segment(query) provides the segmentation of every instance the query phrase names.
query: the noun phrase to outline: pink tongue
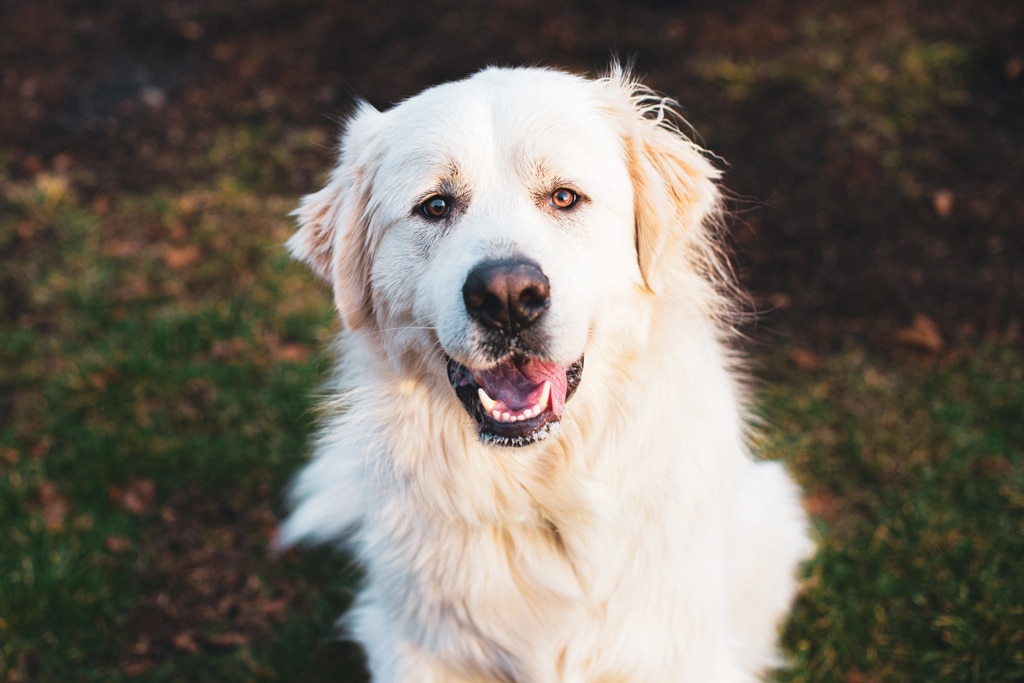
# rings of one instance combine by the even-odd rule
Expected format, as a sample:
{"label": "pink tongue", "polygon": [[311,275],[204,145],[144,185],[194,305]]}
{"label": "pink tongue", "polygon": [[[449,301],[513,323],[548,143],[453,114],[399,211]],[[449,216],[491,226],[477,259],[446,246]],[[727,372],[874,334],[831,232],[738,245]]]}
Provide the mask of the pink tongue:
{"label": "pink tongue", "polygon": [[511,409],[520,410],[535,405],[543,389],[544,380],[550,381],[551,385],[550,406],[555,416],[560,416],[564,409],[567,387],[566,367],[533,359],[516,358],[486,371],[473,372],[474,378],[490,397],[502,402]]}

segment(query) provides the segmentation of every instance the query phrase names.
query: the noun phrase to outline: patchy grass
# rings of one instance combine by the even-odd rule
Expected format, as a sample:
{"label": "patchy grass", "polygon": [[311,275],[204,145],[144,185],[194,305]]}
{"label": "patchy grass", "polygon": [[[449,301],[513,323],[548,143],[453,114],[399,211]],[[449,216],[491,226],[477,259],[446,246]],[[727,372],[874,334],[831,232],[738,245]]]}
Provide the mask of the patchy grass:
{"label": "patchy grass", "polygon": [[[0,271],[4,293],[0,319],[0,681],[193,681],[359,680],[358,654],[330,640],[333,619],[344,610],[355,575],[342,559],[325,552],[275,557],[268,552],[286,480],[304,459],[316,383],[326,364],[321,351],[333,326],[327,293],[288,260],[279,245],[291,230],[286,215],[295,198],[250,194],[247,181],[219,183],[216,190],[81,201],[60,176],[40,175],[27,185],[6,183],[0,220]],[[822,546],[785,637],[795,667],[779,675],[783,681],[1016,681],[1024,678],[1024,590],[1018,567],[1024,552],[1024,362],[1018,350],[984,347],[943,358],[884,363],[853,350],[825,360],[815,369],[796,370],[780,356],[769,360],[765,401],[768,455],[787,460],[807,488]],[[224,135],[225,155],[251,154],[252,135]]]}
{"label": "patchy grass", "polygon": [[795,654],[795,666],[781,681],[1024,681],[1024,585],[1019,570],[1024,548],[1024,370],[1019,352],[985,346],[942,361],[879,364],[854,351],[825,362],[820,369],[802,376],[787,374],[765,394],[771,424],[770,454],[787,459],[808,491],[808,508],[814,513],[821,542],[819,554],[810,565],[807,587],[786,633],[786,642]]}
{"label": "patchy grass", "polygon": [[[964,103],[968,96],[967,68],[972,57],[970,43],[935,37],[935,32],[905,20],[903,6],[875,6],[853,9],[840,5],[809,6],[786,24],[771,25],[770,30],[786,34],[781,46],[770,54],[733,55],[709,51],[699,57],[691,67],[695,74],[717,85],[733,100],[744,100],[761,87],[790,83],[821,101],[830,111],[831,122],[849,136],[849,143],[860,150],[883,156],[889,168],[906,159],[886,157],[903,152],[897,144],[923,121],[950,106]],[[748,43],[758,44],[755,37],[746,36]]]}
{"label": "patchy grass", "polygon": [[310,399],[324,364],[321,353],[332,315],[323,292],[291,266],[279,245],[290,230],[286,215],[295,200],[228,192],[146,196],[83,206],[59,177],[39,176],[33,184],[7,187],[0,236],[5,297],[0,315],[0,511],[0,681],[118,680],[137,675],[153,681],[285,679],[316,666],[318,652],[351,658],[351,653],[323,643],[346,602],[352,571],[327,555],[272,557],[269,552],[283,484],[302,459],[311,422]]}

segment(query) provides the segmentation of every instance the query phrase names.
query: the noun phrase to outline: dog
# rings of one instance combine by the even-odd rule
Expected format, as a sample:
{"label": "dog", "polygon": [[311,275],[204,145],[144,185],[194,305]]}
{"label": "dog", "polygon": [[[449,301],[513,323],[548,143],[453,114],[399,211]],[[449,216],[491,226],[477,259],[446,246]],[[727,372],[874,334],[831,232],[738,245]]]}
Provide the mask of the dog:
{"label": "dog", "polygon": [[343,624],[364,649],[374,682],[637,683],[755,681],[780,662],[775,641],[797,589],[798,565],[813,551],[797,488],[780,465],[752,457],[748,394],[733,332],[737,296],[721,245],[722,203],[714,158],[682,134],[675,104],[643,86],[625,69],[614,64],[606,76],[593,79],[544,68],[488,68],[464,80],[435,86],[382,112],[361,101],[344,125],[338,162],[324,188],[302,199],[289,251],[330,284],[342,326],[314,456],[291,485],[289,514],[280,529],[282,544],[345,542],[367,576]]}

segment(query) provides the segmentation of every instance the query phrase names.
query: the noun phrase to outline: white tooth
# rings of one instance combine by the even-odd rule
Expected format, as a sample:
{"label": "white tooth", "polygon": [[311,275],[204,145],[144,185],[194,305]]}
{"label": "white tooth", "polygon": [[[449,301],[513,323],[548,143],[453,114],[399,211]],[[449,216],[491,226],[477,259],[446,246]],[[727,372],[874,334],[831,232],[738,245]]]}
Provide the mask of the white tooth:
{"label": "white tooth", "polygon": [[490,412],[491,416],[496,420],[500,421],[501,419],[501,412],[496,409]]}
{"label": "white tooth", "polygon": [[502,421],[506,422],[510,422],[510,414],[506,412],[502,413],[501,417]]}
{"label": "white tooth", "polygon": [[546,380],[544,384],[540,398],[534,408],[537,414],[543,412],[548,406],[551,390],[551,384],[549,380]]}
{"label": "white tooth", "polygon": [[529,419],[533,417],[533,412],[532,408],[526,408],[521,415],[521,419],[526,420],[524,419]]}
{"label": "white tooth", "polygon": [[497,404],[497,401],[491,398],[482,387],[478,387],[478,397],[486,412],[491,413]]}

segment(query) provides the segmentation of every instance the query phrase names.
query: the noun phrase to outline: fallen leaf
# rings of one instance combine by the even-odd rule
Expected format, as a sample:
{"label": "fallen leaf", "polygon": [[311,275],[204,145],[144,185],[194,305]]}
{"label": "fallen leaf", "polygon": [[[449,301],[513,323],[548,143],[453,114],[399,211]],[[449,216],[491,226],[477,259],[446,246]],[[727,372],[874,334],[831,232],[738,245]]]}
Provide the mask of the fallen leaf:
{"label": "fallen leaf", "polygon": [[932,319],[925,315],[919,314],[914,317],[912,324],[896,331],[896,341],[901,344],[913,347],[933,353],[940,353],[943,349],[945,344],[937,325]]}
{"label": "fallen leaf", "polygon": [[211,354],[216,358],[220,360],[232,360],[242,355],[247,349],[248,344],[244,339],[236,337],[231,339],[214,341],[211,347]]}
{"label": "fallen leaf", "polygon": [[64,152],[56,155],[51,161],[51,165],[55,172],[59,174],[66,174],[73,164],[73,159],[70,154]]}
{"label": "fallen leaf", "polygon": [[284,598],[270,600],[266,599],[259,600],[256,607],[259,612],[267,616],[272,620],[279,623],[283,618],[283,616],[288,607],[289,601]]}
{"label": "fallen leaf", "polygon": [[201,258],[202,254],[199,248],[193,245],[182,247],[168,247],[164,250],[163,257],[165,262],[169,268],[176,269],[181,269],[196,264]]}
{"label": "fallen leaf", "polygon": [[34,458],[43,458],[47,456],[53,444],[53,439],[50,435],[45,435],[35,444],[31,450],[31,456]]}
{"label": "fallen leaf", "polygon": [[46,527],[51,530],[58,530],[63,528],[64,522],[69,510],[69,504],[66,498],[60,493],[52,482],[44,481],[40,484],[38,494]]}
{"label": "fallen leaf", "polygon": [[806,512],[810,515],[815,517],[819,517],[828,521],[834,520],[837,516],[838,510],[838,500],[834,495],[826,493],[817,493],[806,496],[803,500],[803,505]]}
{"label": "fallen leaf", "polygon": [[124,491],[121,497],[120,504],[126,511],[139,516],[147,514],[154,508],[156,495],[154,483],[151,479],[137,479],[132,481]]}
{"label": "fallen leaf", "polygon": [[784,309],[790,307],[792,303],[792,299],[788,294],[781,292],[775,292],[768,297],[768,302],[773,309]]}
{"label": "fallen leaf", "polygon": [[141,675],[149,671],[153,666],[153,661],[145,659],[143,660],[136,660],[125,662],[122,667],[122,671],[126,676],[133,677]]}
{"label": "fallen leaf", "polygon": [[33,175],[42,170],[44,164],[43,163],[42,157],[37,154],[33,153],[25,156],[22,161],[22,168],[28,173]]}
{"label": "fallen leaf", "polygon": [[990,457],[979,460],[977,464],[978,468],[985,474],[997,476],[1004,476],[1012,472],[1013,468],[1011,461],[1003,457]]}
{"label": "fallen leaf", "polygon": [[274,355],[278,360],[297,363],[307,360],[311,353],[309,348],[305,345],[294,343],[285,343],[277,346],[274,351]]}
{"label": "fallen leaf", "polygon": [[1013,57],[1006,62],[1005,71],[1008,79],[1012,81],[1018,78],[1024,70],[1024,58],[1018,57]]}
{"label": "fallen leaf", "polygon": [[952,213],[954,205],[954,193],[948,189],[941,189],[934,192],[932,196],[932,201],[933,207],[940,218],[945,219],[949,218]]}
{"label": "fallen leaf", "polygon": [[198,644],[195,642],[194,635],[191,631],[186,630],[173,636],[172,643],[175,649],[190,653],[195,653],[199,648]]}
{"label": "fallen leaf", "polygon": [[105,242],[104,247],[105,252],[112,257],[124,259],[135,258],[141,254],[145,245],[140,239],[112,239]]}
{"label": "fallen leaf", "polygon": [[105,538],[104,545],[109,551],[115,553],[122,553],[126,551],[131,547],[131,543],[129,539],[123,536],[110,535]]}
{"label": "fallen leaf", "polygon": [[789,359],[799,368],[803,370],[812,370],[820,367],[820,358],[812,352],[804,349],[794,349],[789,354]]}

